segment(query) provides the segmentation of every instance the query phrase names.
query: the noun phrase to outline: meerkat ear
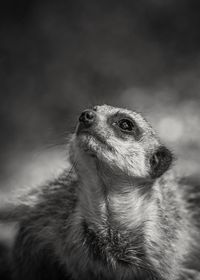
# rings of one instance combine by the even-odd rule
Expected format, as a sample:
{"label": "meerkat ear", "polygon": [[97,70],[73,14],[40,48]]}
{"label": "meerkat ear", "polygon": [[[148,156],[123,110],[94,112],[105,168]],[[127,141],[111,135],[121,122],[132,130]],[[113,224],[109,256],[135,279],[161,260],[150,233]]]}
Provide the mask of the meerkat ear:
{"label": "meerkat ear", "polygon": [[150,160],[151,171],[150,172],[152,178],[157,178],[161,176],[165,171],[167,171],[171,164],[173,159],[172,153],[164,146],[160,146],[154,153],[151,157]]}

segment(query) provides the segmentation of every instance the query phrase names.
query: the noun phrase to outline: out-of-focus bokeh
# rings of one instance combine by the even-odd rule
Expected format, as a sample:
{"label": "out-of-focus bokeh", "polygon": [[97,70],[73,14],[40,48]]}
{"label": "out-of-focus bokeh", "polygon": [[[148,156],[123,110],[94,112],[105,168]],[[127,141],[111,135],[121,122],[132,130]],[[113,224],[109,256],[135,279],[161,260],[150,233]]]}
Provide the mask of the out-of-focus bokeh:
{"label": "out-of-focus bokeh", "polygon": [[13,188],[35,185],[56,174],[65,166],[65,137],[69,131],[73,131],[77,117],[82,110],[94,104],[109,104],[141,111],[157,130],[159,135],[178,157],[176,168],[185,175],[199,172],[200,162],[200,110],[200,2],[193,0],[176,0],[104,1],[85,0],[67,1],[11,0],[1,3],[0,10],[0,97],[0,185],[1,193],[10,192]]}

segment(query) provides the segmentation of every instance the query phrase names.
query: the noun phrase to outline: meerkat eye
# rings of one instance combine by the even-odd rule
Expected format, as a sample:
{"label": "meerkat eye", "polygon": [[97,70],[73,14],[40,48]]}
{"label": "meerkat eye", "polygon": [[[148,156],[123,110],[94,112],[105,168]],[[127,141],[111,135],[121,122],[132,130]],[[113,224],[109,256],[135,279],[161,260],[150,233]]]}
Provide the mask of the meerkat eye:
{"label": "meerkat eye", "polygon": [[123,131],[125,131],[130,132],[134,130],[135,126],[133,122],[128,119],[123,119],[119,120],[117,124],[118,124],[119,128]]}

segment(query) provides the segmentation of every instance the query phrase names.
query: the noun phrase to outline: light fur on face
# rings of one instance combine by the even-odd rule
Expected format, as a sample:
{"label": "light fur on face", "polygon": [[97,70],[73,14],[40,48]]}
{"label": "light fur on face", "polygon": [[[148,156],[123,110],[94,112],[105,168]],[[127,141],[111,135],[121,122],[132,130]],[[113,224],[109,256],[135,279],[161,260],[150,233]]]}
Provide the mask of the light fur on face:
{"label": "light fur on face", "polygon": [[98,224],[100,220],[104,219],[110,210],[111,215],[120,225],[130,229],[136,228],[145,222],[156,216],[156,209],[152,202],[147,201],[146,193],[142,195],[135,182],[135,179],[148,177],[149,166],[146,161],[146,157],[147,149],[152,149],[159,143],[152,129],[140,114],[123,109],[119,112],[131,116],[145,131],[143,137],[138,142],[132,138],[124,139],[117,137],[108,124],[108,119],[119,111],[119,109],[104,105],[99,107],[98,112],[98,118],[96,126],[93,128],[96,133],[105,139],[105,143],[101,143],[95,137],[86,135],[78,135],[74,134],[71,142],[72,148],[71,147],[73,160],[76,162],[76,168],[82,183],[82,188],[80,192],[82,208],[84,213],[93,224]]}

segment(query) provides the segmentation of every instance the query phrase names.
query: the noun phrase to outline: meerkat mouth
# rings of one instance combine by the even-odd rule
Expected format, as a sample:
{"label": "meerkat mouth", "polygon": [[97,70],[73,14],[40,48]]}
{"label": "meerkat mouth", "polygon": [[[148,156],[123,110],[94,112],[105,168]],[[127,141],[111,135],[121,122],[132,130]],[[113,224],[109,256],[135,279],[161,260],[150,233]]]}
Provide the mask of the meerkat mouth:
{"label": "meerkat mouth", "polygon": [[98,133],[90,131],[81,131],[83,132],[76,134],[80,142],[81,140],[81,146],[83,146],[85,151],[87,152],[91,152],[92,155],[96,154],[100,149],[107,149],[111,151],[114,151],[113,147],[109,145],[105,138],[98,134]]}

